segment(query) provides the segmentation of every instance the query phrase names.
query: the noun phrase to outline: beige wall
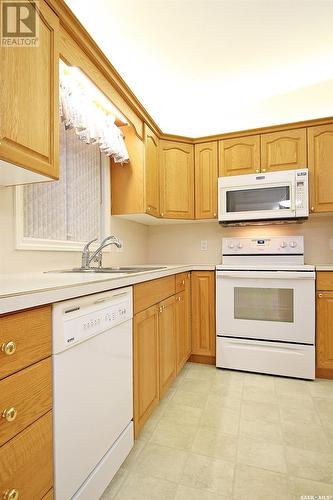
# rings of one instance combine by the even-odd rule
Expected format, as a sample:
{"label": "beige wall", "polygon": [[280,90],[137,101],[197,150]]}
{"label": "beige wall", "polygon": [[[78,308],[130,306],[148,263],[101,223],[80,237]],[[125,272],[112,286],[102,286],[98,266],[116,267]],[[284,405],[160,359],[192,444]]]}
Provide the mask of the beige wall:
{"label": "beige wall", "polygon": [[[195,263],[216,264],[221,262],[221,239],[225,237],[246,236],[295,235],[303,235],[305,239],[305,257],[306,263],[313,264],[333,263],[333,251],[329,247],[329,239],[333,239],[333,216],[314,215],[306,222],[302,224],[289,224],[272,226],[232,228],[225,228],[215,222],[203,223],[194,223],[178,225],[150,226],[148,233],[148,263]],[[208,240],[208,251],[200,250],[200,240]]]}
{"label": "beige wall", "polygon": [[[15,230],[14,207],[14,188],[0,188],[0,273],[17,272],[39,271],[77,267],[81,264],[80,256],[80,252],[39,251],[15,250]],[[104,253],[104,264],[108,265],[137,264],[141,264],[146,263],[147,255],[146,249],[148,231],[146,226],[132,222],[118,219],[112,216],[111,221],[111,232],[124,241],[124,247],[121,253],[117,252],[113,247],[111,252]]]}

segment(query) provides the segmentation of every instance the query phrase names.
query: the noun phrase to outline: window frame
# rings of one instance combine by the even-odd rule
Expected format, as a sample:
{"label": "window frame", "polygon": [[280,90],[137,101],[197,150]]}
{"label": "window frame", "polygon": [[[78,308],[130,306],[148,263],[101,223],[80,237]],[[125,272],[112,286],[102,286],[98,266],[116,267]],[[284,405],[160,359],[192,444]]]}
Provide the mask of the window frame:
{"label": "window frame", "polygon": [[[23,192],[24,186],[15,186],[14,206],[15,228],[15,249],[20,250],[53,251],[74,251],[78,252],[83,250],[83,246],[88,242],[86,241],[57,240],[34,238],[24,236],[24,215]],[[101,153],[101,196],[102,200],[101,205],[101,232],[100,239],[104,238],[110,234],[111,214],[111,201],[110,178],[109,158]],[[89,247],[93,250],[98,247],[98,241]],[[106,251],[110,251],[110,247],[106,247]]]}

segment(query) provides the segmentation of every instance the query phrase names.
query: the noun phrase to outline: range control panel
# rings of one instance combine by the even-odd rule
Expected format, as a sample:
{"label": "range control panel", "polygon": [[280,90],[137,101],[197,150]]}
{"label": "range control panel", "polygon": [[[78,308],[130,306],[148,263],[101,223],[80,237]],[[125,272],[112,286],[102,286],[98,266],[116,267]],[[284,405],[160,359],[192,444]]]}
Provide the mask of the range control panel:
{"label": "range control panel", "polygon": [[299,255],[304,253],[304,241],[303,236],[287,236],[283,237],[277,236],[278,237],[243,238],[223,238],[222,243],[222,255],[258,255],[262,254],[269,255],[288,255],[295,254]]}

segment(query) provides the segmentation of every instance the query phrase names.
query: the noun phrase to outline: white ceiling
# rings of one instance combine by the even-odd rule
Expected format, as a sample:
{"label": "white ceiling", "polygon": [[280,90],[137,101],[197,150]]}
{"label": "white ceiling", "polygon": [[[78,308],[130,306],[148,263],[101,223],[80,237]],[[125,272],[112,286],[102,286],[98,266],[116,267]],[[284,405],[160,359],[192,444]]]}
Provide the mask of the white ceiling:
{"label": "white ceiling", "polygon": [[333,0],[93,0],[66,0],[67,3],[153,118],[164,132],[194,137],[299,120],[333,115]]}

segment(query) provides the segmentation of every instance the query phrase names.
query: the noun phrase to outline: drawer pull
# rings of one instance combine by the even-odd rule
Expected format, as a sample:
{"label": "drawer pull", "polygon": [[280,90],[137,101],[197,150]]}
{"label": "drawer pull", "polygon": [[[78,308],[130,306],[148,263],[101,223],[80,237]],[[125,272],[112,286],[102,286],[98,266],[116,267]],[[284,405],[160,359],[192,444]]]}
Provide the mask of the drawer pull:
{"label": "drawer pull", "polygon": [[6,500],[18,500],[19,496],[19,494],[18,490],[14,489],[12,489],[4,492],[3,499]]}
{"label": "drawer pull", "polygon": [[11,341],[3,343],[1,349],[3,353],[9,356],[12,355],[16,352],[16,344],[14,341]]}
{"label": "drawer pull", "polygon": [[318,298],[322,298],[323,296],[323,294],[322,293],[318,293]]}
{"label": "drawer pull", "polygon": [[11,422],[15,420],[17,416],[17,409],[14,407],[10,407],[12,408],[8,408],[3,411],[2,416],[7,422]]}

